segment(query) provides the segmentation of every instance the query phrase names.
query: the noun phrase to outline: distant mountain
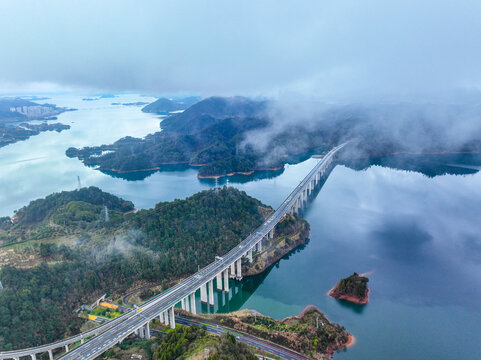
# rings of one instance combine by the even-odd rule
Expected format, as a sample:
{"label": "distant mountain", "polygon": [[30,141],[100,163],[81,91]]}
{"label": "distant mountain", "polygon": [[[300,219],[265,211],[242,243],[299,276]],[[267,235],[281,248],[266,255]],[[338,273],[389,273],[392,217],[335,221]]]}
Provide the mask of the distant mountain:
{"label": "distant mountain", "polygon": [[161,126],[164,131],[168,131],[185,134],[194,134],[227,118],[235,118],[237,119],[251,117],[260,117],[265,109],[266,102],[253,100],[243,97],[231,97],[227,98],[219,97],[211,97],[194,104],[183,112],[173,115],[162,121]]}
{"label": "distant mountain", "polygon": [[180,99],[176,100],[173,100],[165,98],[160,98],[154,102],[144,107],[141,111],[148,113],[155,113],[162,114],[176,111],[183,110],[194,104],[201,99],[198,97],[188,97]]}

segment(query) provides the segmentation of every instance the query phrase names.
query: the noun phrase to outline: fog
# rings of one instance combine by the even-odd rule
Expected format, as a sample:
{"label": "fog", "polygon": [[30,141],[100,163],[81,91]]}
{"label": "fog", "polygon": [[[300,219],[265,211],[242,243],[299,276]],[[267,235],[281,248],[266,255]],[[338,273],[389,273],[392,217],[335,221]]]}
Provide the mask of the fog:
{"label": "fog", "polygon": [[3,0],[0,4],[0,41],[2,48],[0,59],[0,92],[27,92],[71,89],[113,91],[135,91],[152,94],[187,92],[205,96],[234,94],[283,98],[318,98],[328,102],[381,101],[459,99],[477,92],[481,82],[481,22],[481,1],[409,1],[355,0],[294,2],[277,0],[232,2],[212,0],[198,1],[51,1]]}

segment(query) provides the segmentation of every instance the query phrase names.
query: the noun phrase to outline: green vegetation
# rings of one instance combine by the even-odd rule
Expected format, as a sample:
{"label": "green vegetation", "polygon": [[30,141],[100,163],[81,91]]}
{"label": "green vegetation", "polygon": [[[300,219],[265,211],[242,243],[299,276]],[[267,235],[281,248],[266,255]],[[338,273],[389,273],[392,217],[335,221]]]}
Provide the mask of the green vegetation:
{"label": "green vegetation", "polygon": [[198,327],[194,326],[190,327],[185,327],[183,326],[178,328],[166,335],[161,344],[157,349],[154,355],[154,360],[171,360],[179,358],[191,348],[195,346],[195,341],[207,336],[206,332]]}
{"label": "green vegetation", "polygon": [[89,314],[91,315],[104,317],[106,318],[113,319],[123,314],[124,313],[122,310],[118,309],[114,309],[101,306],[97,306],[97,307],[90,311],[88,310],[84,311],[85,314]]}
{"label": "green vegetation", "polygon": [[367,277],[361,276],[355,272],[351,276],[341,279],[337,285],[334,291],[334,297],[339,297],[343,295],[352,296],[360,300],[365,299],[368,295],[368,289],[367,284],[369,280]]}
{"label": "green vegetation", "polygon": [[[95,211],[94,208],[87,210],[85,206],[87,204],[101,206],[107,206],[109,210],[124,212],[130,211],[134,209],[133,202],[126,201],[108,193],[102,191],[96,187],[89,187],[74,191],[66,191],[52,194],[43,199],[31,201],[29,205],[18,210],[15,217],[20,225],[29,225],[41,222],[46,219],[49,215],[54,214],[60,217],[59,210],[64,216],[72,215],[72,221],[78,221],[82,216],[81,211]],[[89,216],[87,213],[85,221],[89,223]],[[78,202],[75,204],[68,204],[72,202]],[[62,209],[63,205],[67,208]],[[79,203],[84,201],[84,204]]]}
{"label": "green vegetation", "polygon": [[145,360],[181,360],[195,357],[210,360],[257,360],[257,358],[252,350],[246,345],[237,341],[233,335],[229,334],[222,336],[216,336],[208,334],[205,330],[196,326],[179,326],[172,330],[168,329],[168,333],[160,337],[148,340],[144,339],[127,339],[117,346],[107,351],[103,356],[105,360],[125,358],[130,358],[130,355],[135,354],[141,355]]}
{"label": "green vegetation", "polygon": [[[77,191],[57,193],[31,203],[17,212],[16,222],[12,226],[9,219],[2,219],[2,224],[9,229],[0,231],[4,244],[24,244],[23,250],[42,263],[38,266],[23,269],[4,265],[0,270],[0,278],[5,288],[0,293],[0,347],[5,350],[36,345],[57,340],[65,335],[77,333],[83,322],[72,312],[82,304],[87,304],[104,293],[110,292],[114,299],[139,282],[162,283],[164,287],[171,282],[196,271],[198,265],[202,267],[213,261],[216,255],[223,255],[242,240],[251,231],[262,223],[265,210],[260,202],[233,188],[224,188],[217,191],[203,191],[186,199],[158,203],[153,209],[127,214],[121,212],[134,208],[131,203],[103,192],[96,188],[88,188]],[[110,221],[106,222],[103,207],[104,203],[109,209]],[[75,240],[65,241],[66,236]]]}

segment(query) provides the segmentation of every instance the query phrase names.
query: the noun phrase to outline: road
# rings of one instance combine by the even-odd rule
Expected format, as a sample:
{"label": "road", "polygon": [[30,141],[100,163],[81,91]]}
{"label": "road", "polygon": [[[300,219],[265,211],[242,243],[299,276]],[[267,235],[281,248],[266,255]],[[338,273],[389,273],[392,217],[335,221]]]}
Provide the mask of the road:
{"label": "road", "polygon": [[207,332],[219,335],[223,335],[229,332],[235,336],[237,340],[246,344],[257,348],[286,360],[312,360],[310,358],[286,348],[270,342],[239,331],[230,329],[219,325],[207,323],[203,321],[199,322],[198,320],[182,316],[176,316],[176,322],[180,324],[189,326],[196,325],[205,328]]}

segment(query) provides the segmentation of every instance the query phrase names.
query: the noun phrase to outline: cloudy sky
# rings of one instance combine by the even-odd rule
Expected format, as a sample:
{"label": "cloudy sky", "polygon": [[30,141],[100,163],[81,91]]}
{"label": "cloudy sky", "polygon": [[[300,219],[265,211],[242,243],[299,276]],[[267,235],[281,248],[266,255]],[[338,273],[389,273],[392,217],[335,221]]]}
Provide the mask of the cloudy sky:
{"label": "cloudy sky", "polygon": [[133,1],[1,0],[0,5],[0,92],[5,92],[23,89],[27,91],[69,88],[78,88],[153,93],[194,92],[203,95],[261,95],[296,94],[329,98],[435,96],[453,92],[478,90],[481,86],[481,0],[449,0],[387,0],[243,1],[216,0],[188,1]]}

